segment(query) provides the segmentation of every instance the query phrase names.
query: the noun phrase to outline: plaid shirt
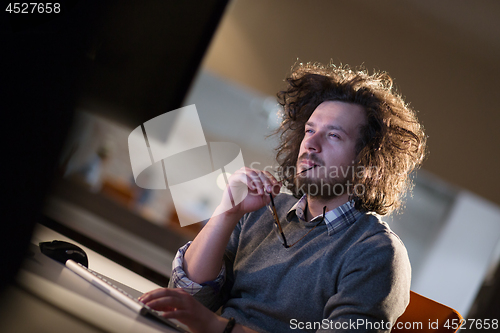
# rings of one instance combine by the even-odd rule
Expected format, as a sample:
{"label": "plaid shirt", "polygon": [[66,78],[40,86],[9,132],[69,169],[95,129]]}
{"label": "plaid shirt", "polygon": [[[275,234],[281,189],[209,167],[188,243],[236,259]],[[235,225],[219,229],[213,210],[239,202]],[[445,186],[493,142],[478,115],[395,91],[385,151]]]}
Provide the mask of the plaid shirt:
{"label": "plaid shirt", "polygon": [[[226,269],[223,263],[219,274],[215,280],[199,284],[194,282],[189,279],[183,269],[183,264],[185,252],[191,243],[191,241],[179,249],[172,263],[172,268],[171,285],[176,288],[181,288],[192,295],[196,294],[203,286],[210,285],[216,290],[220,290],[225,281],[225,273]],[[354,223],[362,213],[355,209],[353,201],[350,201],[330,211],[326,212],[325,217],[325,222],[328,231],[328,235],[333,235],[337,230],[346,225]],[[297,202],[288,212],[286,216],[287,221],[291,221],[295,214],[300,220],[305,221],[305,213],[307,206],[307,199],[305,194]],[[322,218],[322,214],[312,219],[310,223]]]}
{"label": "plaid shirt", "polygon": [[[359,218],[362,213],[355,209],[353,200],[346,203],[330,211],[326,212],[325,217],[325,223],[327,227],[328,231],[328,235],[333,235],[337,230],[346,225],[352,224]],[[305,216],[305,212],[307,208],[307,198],[304,194],[298,201],[288,212],[286,217],[288,222],[292,220],[294,214],[301,220],[306,222]],[[313,218],[310,222],[316,221],[322,218],[322,214]]]}

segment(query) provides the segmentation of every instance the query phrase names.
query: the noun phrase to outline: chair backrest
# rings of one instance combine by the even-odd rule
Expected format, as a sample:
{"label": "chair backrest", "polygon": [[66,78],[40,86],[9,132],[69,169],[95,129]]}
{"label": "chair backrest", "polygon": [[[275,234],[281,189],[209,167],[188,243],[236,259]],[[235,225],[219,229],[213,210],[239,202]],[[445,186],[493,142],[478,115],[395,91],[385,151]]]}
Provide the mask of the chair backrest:
{"label": "chair backrest", "polygon": [[410,301],[408,306],[402,316],[394,324],[391,332],[411,332],[426,333],[455,332],[458,330],[462,322],[463,318],[457,311],[447,306],[425,297],[410,290]]}

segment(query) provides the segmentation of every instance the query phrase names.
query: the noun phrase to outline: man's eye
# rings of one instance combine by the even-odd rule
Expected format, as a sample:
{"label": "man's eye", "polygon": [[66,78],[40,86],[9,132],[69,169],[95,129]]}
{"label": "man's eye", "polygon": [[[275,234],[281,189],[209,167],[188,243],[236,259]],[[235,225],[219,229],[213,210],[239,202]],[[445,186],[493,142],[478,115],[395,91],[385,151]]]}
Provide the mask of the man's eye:
{"label": "man's eye", "polygon": [[331,137],[335,138],[340,139],[340,136],[334,133],[330,133],[330,137]]}

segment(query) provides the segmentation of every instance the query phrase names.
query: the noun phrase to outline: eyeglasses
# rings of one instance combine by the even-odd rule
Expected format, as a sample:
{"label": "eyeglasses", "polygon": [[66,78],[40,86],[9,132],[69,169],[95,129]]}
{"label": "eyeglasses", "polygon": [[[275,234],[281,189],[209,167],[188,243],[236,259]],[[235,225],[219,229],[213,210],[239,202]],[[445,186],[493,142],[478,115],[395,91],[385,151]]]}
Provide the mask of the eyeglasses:
{"label": "eyeglasses", "polygon": [[323,222],[325,218],[326,206],[324,206],[323,211],[322,219],[312,228],[304,235],[299,239],[295,242],[293,244],[289,245],[288,244],[285,237],[281,224],[280,224],[273,198],[271,193],[269,193],[270,199],[271,199],[269,208],[270,207],[273,214],[275,220],[273,228],[278,238],[281,242],[282,244],[285,248],[289,248],[295,245],[301,240],[304,238],[312,231],[322,222]]}

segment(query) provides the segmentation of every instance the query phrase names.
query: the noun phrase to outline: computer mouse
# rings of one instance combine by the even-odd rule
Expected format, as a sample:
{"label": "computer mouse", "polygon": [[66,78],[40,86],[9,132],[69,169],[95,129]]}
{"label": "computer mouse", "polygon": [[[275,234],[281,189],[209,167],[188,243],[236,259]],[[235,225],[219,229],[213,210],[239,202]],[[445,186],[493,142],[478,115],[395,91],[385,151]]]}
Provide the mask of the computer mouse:
{"label": "computer mouse", "polygon": [[67,260],[71,259],[78,263],[79,263],[88,268],[88,259],[85,251],[76,245],[63,241],[55,240],[51,242],[40,242],[39,245],[41,252],[51,258],[64,264],[65,264]]}

